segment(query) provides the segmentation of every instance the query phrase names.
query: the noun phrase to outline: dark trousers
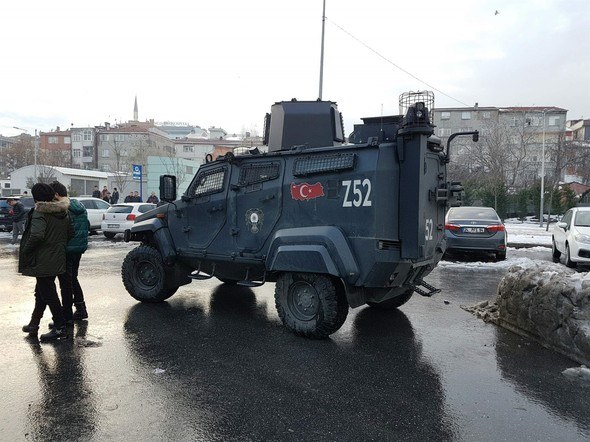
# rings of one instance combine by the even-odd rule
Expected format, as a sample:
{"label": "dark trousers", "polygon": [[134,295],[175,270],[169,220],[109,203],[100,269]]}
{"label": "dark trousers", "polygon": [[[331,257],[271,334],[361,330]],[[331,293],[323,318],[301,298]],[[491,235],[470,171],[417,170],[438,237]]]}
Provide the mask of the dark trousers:
{"label": "dark trousers", "polygon": [[78,253],[67,253],[66,258],[66,272],[58,276],[65,320],[73,320],[73,312],[72,307],[74,303],[79,303],[84,302],[83,292],[78,279],[79,266],[82,254]]}
{"label": "dark trousers", "polygon": [[60,301],[57,292],[55,284],[55,276],[49,276],[47,277],[36,277],[37,281],[35,291],[35,305],[32,316],[32,322],[38,323],[42,317],[46,307],[48,306],[52,314],[54,323],[56,328],[60,328],[65,326],[65,320]]}

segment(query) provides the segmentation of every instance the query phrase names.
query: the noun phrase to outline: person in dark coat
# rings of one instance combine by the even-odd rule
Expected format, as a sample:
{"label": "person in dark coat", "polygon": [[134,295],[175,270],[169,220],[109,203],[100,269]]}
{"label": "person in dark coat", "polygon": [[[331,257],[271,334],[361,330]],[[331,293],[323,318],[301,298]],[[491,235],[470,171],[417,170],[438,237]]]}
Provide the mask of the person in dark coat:
{"label": "person in dark coat", "polygon": [[47,341],[68,338],[63,311],[55,286],[55,277],[65,272],[66,268],[66,245],[68,241],[74,234],[73,228],[64,205],[53,201],[56,192],[47,183],[36,183],[32,189],[32,194],[35,201],[35,207],[29,212],[27,225],[23,234],[19,251],[19,262],[18,271],[24,275],[36,277],[37,281],[35,291],[35,306],[29,324],[23,326],[23,331],[36,336],[45,307],[49,306],[53,317],[54,327],[50,332],[40,336],[41,341]]}
{"label": "person in dark coat", "polygon": [[140,196],[138,191],[135,191],[133,197],[133,202],[142,202],[141,196]]}
{"label": "person in dark coat", "polygon": [[94,186],[94,191],[93,189],[92,197],[98,198],[101,199],[102,197],[101,192],[98,187],[99,186]]}
{"label": "person in dark coat", "polygon": [[[71,323],[75,320],[87,319],[88,315],[82,289],[78,279],[79,266],[82,255],[87,249],[90,226],[86,208],[77,200],[67,198],[67,188],[59,181],[54,181],[49,185],[54,189],[56,200],[65,206],[74,229],[74,236],[68,242],[66,248],[66,272],[58,276],[61,292],[62,304],[66,325]],[[75,305],[76,311],[72,311]]]}
{"label": "person in dark coat", "polygon": [[134,202],[134,196],[132,191],[131,191],[128,196],[125,197],[124,202],[126,203],[130,202]]}
{"label": "person in dark coat", "polygon": [[27,212],[24,206],[19,200],[11,198],[7,198],[7,203],[12,207],[13,219],[13,232],[12,230],[13,238],[10,244],[17,244],[18,236],[24,232],[26,217]]}
{"label": "person in dark coat", "polygon": [[150,203],[157,204],[159,201],[158,197],[156,196],[154,191],[153,190],[147,200],[147,203]]}
{"label": "person in dark coat", "polygon": [[114,187],[111,195],[110,204],[117,204],[119,199],[119,193],[117,189],[117,187]]}

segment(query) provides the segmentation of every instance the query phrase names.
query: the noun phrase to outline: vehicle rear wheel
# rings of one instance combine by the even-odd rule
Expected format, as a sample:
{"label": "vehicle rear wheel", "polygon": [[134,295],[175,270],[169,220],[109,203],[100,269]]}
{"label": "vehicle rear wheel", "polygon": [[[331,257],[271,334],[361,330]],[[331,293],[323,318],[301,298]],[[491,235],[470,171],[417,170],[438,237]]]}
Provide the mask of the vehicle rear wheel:
{"label": "vehicle rear wheel", "polygon": [[406,303],[413,296],[414,290],[409,288],[407,291],[397,297],[380,302],[369,302],[367,303],[370,307],[381,310],[394,310]]}
{"label": "vehicle rear wheel", "polygon": [[328,275],[308,273],[284,273],[278,277],[275,288],[275,302],[278,314],[284,325],[295,334],[311,338],[325,338],[339,329],[346,320],[349,308],[344,289],[341,285]]}
{"label": "vehicle rear wheel", "polygon": [[552,238],[552,254],[553,262],[559,262],[561,256],[561,252],[556,248],[556,246],[554,238]]}
{"label": "vehicle rear wheel", "polygon": [[495,257],[497,262],[498,261],[502,261],[506,260],[506,252],[496,252]]}
{"label": "vehicle rear wheel", "polygon": [[111,239],[115,237],[116,233],[110,232],[103,232],[104,236],[109,239]]}
{"label": "vehicle rear wheel", "polygon": [[122,278],[125,287],[132,297],[142,302],[160,302],[172,296],[179,287],[166,287],[166,275],[164,265],[162,259],[158,250],[150,246],[139,246],[128,253],[123,262],[122,269]]}
{"label": "vehicle rear wheel", "polygon": [[571,260],[570,249],[569,244],[566,244],[565,263],[566,266],[570,268],[576,268],[577,264]]}

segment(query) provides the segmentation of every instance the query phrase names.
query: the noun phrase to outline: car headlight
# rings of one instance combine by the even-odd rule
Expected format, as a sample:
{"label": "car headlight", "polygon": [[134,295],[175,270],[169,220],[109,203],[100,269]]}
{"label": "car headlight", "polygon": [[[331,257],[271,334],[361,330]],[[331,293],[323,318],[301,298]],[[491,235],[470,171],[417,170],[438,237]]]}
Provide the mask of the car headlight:
{"label": "car headlight", "polygon": [[590,244],[590,235],[581,234],[577,233],[579,234],[575,234],[574,237],[577,242]]}

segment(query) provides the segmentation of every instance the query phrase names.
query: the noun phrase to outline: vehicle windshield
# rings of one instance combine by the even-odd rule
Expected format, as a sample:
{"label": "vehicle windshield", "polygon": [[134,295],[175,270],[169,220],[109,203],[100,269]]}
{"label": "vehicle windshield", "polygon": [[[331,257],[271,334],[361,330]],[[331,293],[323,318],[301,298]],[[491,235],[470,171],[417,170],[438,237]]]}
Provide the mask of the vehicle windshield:
{"label": "vehicle windshield", "polygon": [[6,200],[0,200],[0,208],[9,208],[10,206]]}
{"label": "vehicle windshield", "polygon": [[581,211],[576,214],[575,222],[574,224],[575,226],[584,227],[590,227],[590,211],[586,211],[582,212]]}
{"label": "vehicle windshield", "polygon": [[449,210],[448,217],[449,219],[458,220],[498,220],[499,218],[494,209],[490,208],[474,207],[460,207],[458,208],[453,208]]}

